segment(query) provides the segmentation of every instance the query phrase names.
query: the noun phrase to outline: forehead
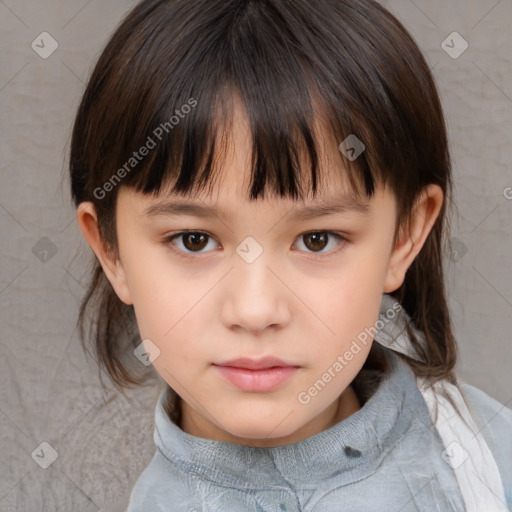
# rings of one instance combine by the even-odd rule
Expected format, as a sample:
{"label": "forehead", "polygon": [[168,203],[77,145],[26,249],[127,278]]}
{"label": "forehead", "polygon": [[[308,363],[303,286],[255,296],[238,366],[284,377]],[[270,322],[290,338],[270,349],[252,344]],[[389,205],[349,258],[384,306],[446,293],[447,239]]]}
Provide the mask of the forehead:
{"label": "forehead", "polygon": [[135,214],[138,220],[193,217],[207,219],[218,219],[224,222],[233,222],[249,214],[255,221],[261,215],[260,219],[277,217],[288,222],[299,222],[332,215],[352,219],[369,219],[388,214],[395,208],[395,197],[388,188],[376,187],[374,195],[370,198],[363,195],[357,195],[349,188],[330,188],[322,191],[313,198],[309,197],[302,199],[285,198],[274,195],[250,199],[246,193],[242,193],[237,183],[232,183],[224,177],[210,192],[201,194],[187,193],[164,193],[148,196],[123,187],[119,192],[120,196],[118,203],[125,214],[129,212]]}
{"label": "forehead", "polygon": [[396,222],[396,204],[394,194],[387,188],[377,187],[372,198],[363,198],[341,192],[331,191],[312,200],[296,200],[288,198],[259,198],[255,200],[242,196],[231,196],[222,191],[222,184],[213,194],[200,196],[171,194],[148,197],[129,189],[121,189],[118,204],[118,222],[122,218],[126,219],[125,227],[137,225],[148,226],[166,226],[168,221],[176,220],[185,221],[192,219],[201,219],[207,222],[218,222],[231,227],[248,222],[271,229],[279,224],[282,228],[287,225],[295,226],[316,221],[350,222],[339,226],[349,226],[367,229],[380,225]]}
{"label": "forehead", "polygon": [[[362,216],[371,214],[374,201],[366,196],[359,190],[354,190],[344,175],[344,171],[331,168],[326,171],[320,167],[320,172],[324,172],[321,183],[314,195],[309,188],[303,198],[283,197],[268,189],[259,198],[250,198],[250,189],[251,176],[247,171],[248,167],[243,165],[244,155],[241,151],[219,167],[219,173],[208,191],[203,190],[199,191],[195,190],[185,193],[172,192],[169,187],[157,195],[147,196],[137,196],[141,199],[139,211],[141,215],[149,218],[181,216],[191,216],[204,218],[217,217],[227,221],[234,221],[243,210],[254,208],[254,212],[273,210],[283,215],[287,211],[287,217],[294,220],[306,220],[328,214],[338,214]],[[307,169],[303,169],[304,176],[307,177]]]}

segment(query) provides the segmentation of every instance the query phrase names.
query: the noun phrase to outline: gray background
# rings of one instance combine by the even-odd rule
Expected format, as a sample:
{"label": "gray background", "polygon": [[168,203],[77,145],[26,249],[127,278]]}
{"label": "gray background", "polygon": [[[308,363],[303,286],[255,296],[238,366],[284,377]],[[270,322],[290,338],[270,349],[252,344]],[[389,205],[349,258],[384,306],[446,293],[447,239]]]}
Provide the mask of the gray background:
{"label": "gray background", "polygon": [[[2,238],[0,284],[0,511],[124,511],[132,485],[153,455],[153,409],[163,381],[156,375],[145,387],[128,392],[127,399],[112,389],[101,390],[94,360],[83,356],[75,327],[78,307],[88,276],[92,254],[78,231],[65,178],[71,123],[90,72],[108,36],[135,2],[126,0],[39,0],[0,0],[0,178],[0,223]],[[458,375],[510,406],[512,397],[512,373],[510,369],[512,318],[512,238],[512,176],[510,171],[512,112],[512,0],[388,0],[382,2],[406,25],[424,51],[440,88],[450,135],[458,209],[452,220],[452,255],[446,259],[451,310],[461,352]],[[30,46],[46,30],[60,45],[50,57],[44,60]],[[455,30],[469,43],[469,48],[455,60],[440,45]],[[38,447],[44,440],[56,450],[58,457],[47,469],[40,468],[31,453],[49,454],[49,447]]]}

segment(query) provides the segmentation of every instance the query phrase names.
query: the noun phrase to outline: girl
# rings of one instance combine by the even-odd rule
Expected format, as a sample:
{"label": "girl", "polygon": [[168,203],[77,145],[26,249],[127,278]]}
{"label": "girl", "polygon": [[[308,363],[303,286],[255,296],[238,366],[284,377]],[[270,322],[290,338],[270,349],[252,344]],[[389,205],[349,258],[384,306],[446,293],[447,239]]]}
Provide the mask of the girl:
{"label": "girl", "polygon": [[[71,186],[79,227],[97,257],[93,278],[79,315],[83,342],[92,341],[100,362],[119,389],[142,382],[151,364],[166,383],[155,409],[156,454],[131,491],[129,512],[372,511],[506,511],[512,506],[512,412],[476,388],[456,381],[456,347],[444,289],[442,252],[446,215],[452,188],[446,129],[436,85],[418,46],[398,20],[373,0],[142,0],[124,20],[107,45],[91,77],[75,120],[70,159]],[[89,338],[85,333],[86,317],[92,320]]]}

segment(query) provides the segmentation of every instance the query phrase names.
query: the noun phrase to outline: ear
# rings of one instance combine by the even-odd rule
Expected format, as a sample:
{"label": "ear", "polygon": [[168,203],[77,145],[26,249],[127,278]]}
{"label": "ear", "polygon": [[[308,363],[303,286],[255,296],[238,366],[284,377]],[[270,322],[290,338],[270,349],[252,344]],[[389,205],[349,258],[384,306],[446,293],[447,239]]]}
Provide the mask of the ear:
{"label": "ear", "polygon": [[443,204],[444,196],[442,189],[437,185],[431,184],[424,188],[414,206],[409,225],[405,230],[402,227],[400,234],[391,254],[384,286],[383,293],[389,293],[399,288],[403,283],[408,269],[422,248],[428,235],[435,223]]}
{"label": "ear", "polygon": [[125,273],[121,261],[113,256],[112,252],[107,249],[107,245],[99,232],[98,221],[94,205],[92,202],[81,202],[77,209],[77,222],[82,233],[88,244],[94,252],[100,263],[107,278],[113,287],[120,300],[129,305],[133,303],[127,282]]}

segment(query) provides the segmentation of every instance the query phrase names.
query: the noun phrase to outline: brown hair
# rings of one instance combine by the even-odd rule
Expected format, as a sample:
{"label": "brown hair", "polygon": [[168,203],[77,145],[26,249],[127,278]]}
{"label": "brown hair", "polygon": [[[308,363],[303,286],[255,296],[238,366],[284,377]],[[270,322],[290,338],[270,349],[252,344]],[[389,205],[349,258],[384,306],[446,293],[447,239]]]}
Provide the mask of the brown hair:
{"label": "brown hair", "polygon": [[[70,166],[72,196],[76,207],[85,200],[95,204],[101,236],[114,255],[118,255],[115,221],[117,191],[121,185],[146,194],[156,194],[174,180],[173,192],[190,194],[213,183],[214,153],[222,125],[229,123],[228,109],[219,125],[216,107],[229,107],[234,94],[241,99],[249,117],[252,134],[252,178],[250,200],[258,197],[269,184],[272,192],[284,197],[302,198],[298,147],[304,150],[310,165],[313,195],[319,178],[317,144],[312,125],[315,113],[321,111],[338,142],[355,133],[367,148],[355,161],[339,156],[352,184],[361,183],[368,198],[373,196],[376,183],[389,184],[397,200],[397,229],[406,225],[415,201],[425,185],[438,184],[446,196],[438,218],[423,247],[406,274],[404,284],[392,294],[426,336],[427,346],[423,349],[410,331],[414,345],[425,364],[406,359],[417,376],[453,379],[456,349],[445,292],[442,255],[447,203],[451,203],[451,167],[445,123],[440,100],[430,69],[413,38],[396,18],[374,0],[143,0],[126,16],[109,41],[92,73],[76,116],[71,143]],[[120,301],[96,260],[91,283],[81,305],[79,321],[82,343],[92,342],[99,361],[119,389],[143,382],[145,376],[136,376],[133,348],[140,343],[133,308]],[[151,141],[156,144],[146,158],[132,162],[133,152]],[[86,312],[90,311],[90,334],[85,334]]]}

